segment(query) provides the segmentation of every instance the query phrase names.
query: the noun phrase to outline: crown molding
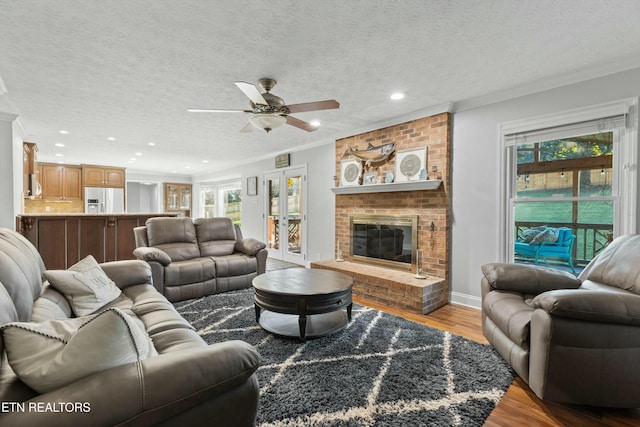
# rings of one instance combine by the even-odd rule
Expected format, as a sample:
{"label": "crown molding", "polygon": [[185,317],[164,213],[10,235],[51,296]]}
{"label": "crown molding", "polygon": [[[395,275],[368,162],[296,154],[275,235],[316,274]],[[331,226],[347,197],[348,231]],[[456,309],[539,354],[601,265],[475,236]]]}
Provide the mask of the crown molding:
{"label": "crown molding", "polygon": [[4,112],[0,112],[0,121],[13,122],[19,117],[17,114],[8,113]]}
{"label": "crown molding", "polygon": [[572,73],[538,80],[531,83],[514,87],[482,96],[461,101],[455,102],[452,112],[458,112],[477,108],[516,98],[541,92],[586,81],[635,69],[640,67],[640,59],[636,58],[630,58],[630,59],[613,63],[606,63],[598,67],[590,68],[582,70],[578,70]]}

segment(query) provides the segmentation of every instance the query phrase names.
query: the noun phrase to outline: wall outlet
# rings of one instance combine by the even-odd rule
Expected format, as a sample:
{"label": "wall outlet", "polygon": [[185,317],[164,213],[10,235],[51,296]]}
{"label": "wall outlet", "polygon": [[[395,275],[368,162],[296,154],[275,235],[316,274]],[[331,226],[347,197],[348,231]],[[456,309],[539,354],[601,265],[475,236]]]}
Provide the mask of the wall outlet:
{"label": "wall outlet", "polygon": [[50,212],[51,209],[50,206],[46,206],[45,208],[45,212]]}

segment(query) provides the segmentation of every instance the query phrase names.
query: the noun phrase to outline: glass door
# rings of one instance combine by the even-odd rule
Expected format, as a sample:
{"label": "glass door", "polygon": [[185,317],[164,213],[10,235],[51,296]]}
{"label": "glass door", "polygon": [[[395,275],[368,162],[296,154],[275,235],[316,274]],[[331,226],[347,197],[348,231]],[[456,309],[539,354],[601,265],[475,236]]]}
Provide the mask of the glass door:
{"label": "glass door", "polygon": [[264,178],[266,199],[265,214],[266,241],[270,257],[303,265],[306,258],[306,214],[305,210],[306,184],[306,167],[299,167],[265,174]]}

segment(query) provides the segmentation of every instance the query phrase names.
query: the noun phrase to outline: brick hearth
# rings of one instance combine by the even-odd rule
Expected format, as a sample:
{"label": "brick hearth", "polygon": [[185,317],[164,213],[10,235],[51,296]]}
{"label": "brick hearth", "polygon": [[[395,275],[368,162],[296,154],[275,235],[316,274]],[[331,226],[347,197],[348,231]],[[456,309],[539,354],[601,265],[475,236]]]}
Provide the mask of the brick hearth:
{"label": "brick hearth", "polygon": [[444,305],[448,300],[448,291],[443,278],[429,276],[425,279],[416,279],[412,273],[345,261],[345,262],[330,261],[311,262],[311,268],[332,270],[344,273],[354,278],[353,295],[389,306],[394,308],[426,314]]}

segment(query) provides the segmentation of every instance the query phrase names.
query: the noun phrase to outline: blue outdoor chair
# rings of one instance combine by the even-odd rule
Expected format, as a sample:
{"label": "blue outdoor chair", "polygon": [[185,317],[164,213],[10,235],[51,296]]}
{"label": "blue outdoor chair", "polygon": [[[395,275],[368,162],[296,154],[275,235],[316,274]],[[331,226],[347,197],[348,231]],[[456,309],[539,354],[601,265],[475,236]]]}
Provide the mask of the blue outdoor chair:
{"label": "blue outdoor chair", "polygon": [[575,276],[576,272],[572,260],[572,250],[574,241],[576,237],[570,228],[562,227],[558,229],[558,237],[555,243],[544,242],[536,243],[529,243],[519,240],[515,242],[514,253],[524,257],[533,258],[536,265],[538,265],[539,259],[542,258],[547,266],[549,265],[547,257],[566,261]]}

